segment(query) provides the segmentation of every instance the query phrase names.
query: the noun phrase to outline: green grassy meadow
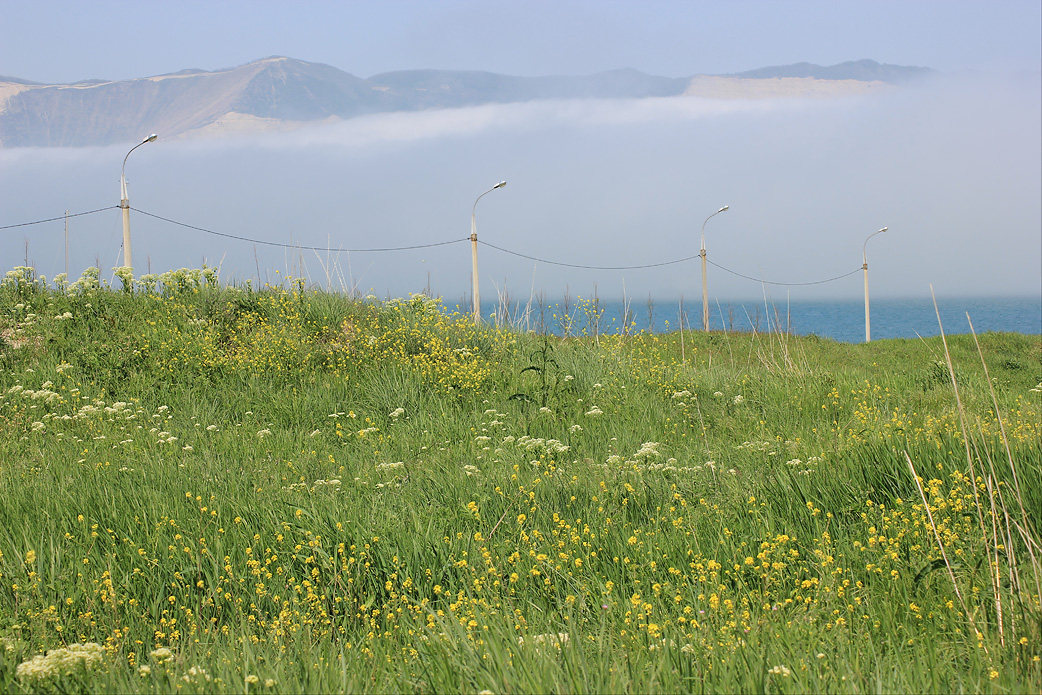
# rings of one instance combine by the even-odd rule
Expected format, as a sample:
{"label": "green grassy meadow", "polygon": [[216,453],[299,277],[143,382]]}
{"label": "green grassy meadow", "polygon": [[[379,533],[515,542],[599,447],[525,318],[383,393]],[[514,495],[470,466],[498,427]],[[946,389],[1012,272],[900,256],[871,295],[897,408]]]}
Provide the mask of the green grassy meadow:
{"label": "green grassy meadow", "polygon": [[92,271],[75,283],[48,284],[19,267],[0,288],[0,692],[396,692],[478,693],[595,692],[1021,692],[1042,691],[1042,533],[1042,343],[1038,336],[1000,333],[861,344],[768,333],[686,332],[555,337],[473,324],[424,297],[388,302],[348,298],[291,281],[282,287],[222,287],[211,269],[147,276],[110,288]]}

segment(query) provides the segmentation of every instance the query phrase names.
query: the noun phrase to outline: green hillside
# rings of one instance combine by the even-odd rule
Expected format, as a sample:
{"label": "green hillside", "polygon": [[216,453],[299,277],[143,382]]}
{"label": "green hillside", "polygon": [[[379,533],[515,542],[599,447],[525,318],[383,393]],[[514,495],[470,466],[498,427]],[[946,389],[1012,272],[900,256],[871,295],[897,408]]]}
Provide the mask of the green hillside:
{"label": "green hillside", "polygon": [[15,269],[0,288],[0,691],[47,692],[1036,692],[1041,688],[1042,343],[1038,336],[1003,333],[851,345],[781,334],[701,333],[583,335],[563,338],[475,325],[424,296],[384,303],[329,294],[290,280],[284,287],[222,287],[212,269],[171,273],[112,288],[98,283],[96,269],[70,285],[45,286],[29,269]]}

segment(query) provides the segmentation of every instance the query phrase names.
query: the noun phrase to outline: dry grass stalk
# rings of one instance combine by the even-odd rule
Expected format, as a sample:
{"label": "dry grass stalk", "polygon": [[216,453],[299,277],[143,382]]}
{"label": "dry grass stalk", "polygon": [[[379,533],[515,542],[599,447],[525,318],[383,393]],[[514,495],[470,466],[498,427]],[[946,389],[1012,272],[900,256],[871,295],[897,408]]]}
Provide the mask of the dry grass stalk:
{"label": "dry grass stalk", "polygon": [[[1017,504],[1020,511],[1020,524],[1010,513],[1006,498],[1009,487],[1000,483],[981,423],[977,422],[977,436],[973,437],[959,391],[959,387],[935,298],[934,303],[937,312],[945,358],[955,397],[971,480],[976,513],[988,559],[988,576],[992,586],[1000,643],[1005,647],[1007,623],[1013,640],[1016,640],[1017,628],[1014,607],[1022,585],[1014,542],[1013,527],[1023,540],[1028,553],[1037,592],[1041,584],[1038,557],[1034,551],[1040,546],[1027,516],[1016,468],[992,383],[985,363],[984,372],[989,384],[1002,441],[1013,478]],[[965,616],[980,640],[984,637],[967,606],[958,585],[955,574],[933,517],[929,501],[907,450],[905,455],[924,506],[932,531]],[[1010,595],[1008,605],[1003,602],[1003,575],[1008,578]],[[988,504],[986,508],[977,489],[983,485],[988,495]],[[987,470],[978,475],[975,462],[983,463],[987,459]],[[974,331],[974,338],[983,365],[983,354]],[[990,514],[990,531],[984,519]]]}

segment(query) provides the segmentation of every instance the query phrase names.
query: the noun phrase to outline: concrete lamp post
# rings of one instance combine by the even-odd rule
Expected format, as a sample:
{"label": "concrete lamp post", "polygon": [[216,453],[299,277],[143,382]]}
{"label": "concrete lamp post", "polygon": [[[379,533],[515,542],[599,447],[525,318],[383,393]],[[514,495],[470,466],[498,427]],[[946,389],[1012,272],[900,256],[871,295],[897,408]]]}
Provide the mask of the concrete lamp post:
{"label": "concrete lamp post", "polygon": [[157,135],[153,133],[129,150],[124,160],[121,176],[121,199],[120,206],[122,210],[123,234],[123,267],[132,268],[131,242],[129,224],[129,200],[125,175],[125,168],[127,159],[134,150],[146,143],[153,142],[157,139]]}
{"label": "concrete lamp post", "polygon": [[867,244],[869,239],[878,234],[888,231],[888,227],[886,226],[867,237],[863,246],[863,263],[864,283],[865,305],[865,327],[866,343],[871,341],[870,332],[870,319],[869,296],[868,271],[867,254]]}
{"label": "concrete lamp post", "polygon": [[701,259],[702,285],[703,313],[702,317],[703,331],[709,331],[709,313],[707,287],[707,277],[706,258],[705,237],[704,232],[706,223],[714,216],[729,209],[729,205],[725,205],[708,217],[707,217],[702,226],[700,254]]}
{"label": "concrete lamp post", "polygon": [[471,230],[472,254],[472,291],[474,324],[480,324],[481,320],[480,307],[479,280],[477,244],[476,221],[476,207],[478,202],[485,195],[494,190],[504,187],[508,182],[502,181],[478,196],[472,208]]}

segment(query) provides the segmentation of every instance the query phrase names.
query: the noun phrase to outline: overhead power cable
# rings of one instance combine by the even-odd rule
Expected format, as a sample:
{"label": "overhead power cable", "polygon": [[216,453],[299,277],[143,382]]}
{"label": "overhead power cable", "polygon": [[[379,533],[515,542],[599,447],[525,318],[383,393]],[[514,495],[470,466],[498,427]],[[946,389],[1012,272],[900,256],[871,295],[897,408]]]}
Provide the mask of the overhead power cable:
{"label": "overhead power cable", "polygon": [[[567,263],[548,260],[513,251],[479,240],[482,244],[507,254],[538,262],[557,266],[581,269],[600,270],[621,270],[642,269],[666,266],[691,261],[700,257],[700,255],[696,255],[674,260],[648,264],[623,266],[598,266]],[[846,274],[823,280],[804,282],[791,283],[768,281],[741,274],[718,265],[707,259],[707,262],[733,275],[764,284],[793,286],[821,284],[844,278],[862,270],[858,268]]]}
{"label": "overhead power cable", "polygon": [[862,268],[857,268],[845,274],[831,278],[823,280],[804,282],[779,282],[760,279],[741,274],[719,265],[707,259],[708,263],[724,271],[739,277],[760,283],[773,285],[788,286],[801,286],[821,284],[827,283],[847,277],[862,270]]}
{"label": "overhead power cable", "polygon": [[341,248],[307,246],[260,240],[220,232],[188,224],[154,214],[137,208],[132,208],[137,212],[172,224],[217,236],[263,245],[300,250],[327,251],[348,251],[353,253],[366,252],[383,252],[412,250],[442,246],[463,242],[468,238],[462,238],[448,241],[397,247],[363,248]]}
{"label": "overhead power cable", "polygon": [[511,255],[542,263],[558,266],[582,269],[599,270],[621,270],[642,269],[666,266],[681,263],[692,260],[699,257],[699,255],[663,262],[639,265],[621,266],[600,266],[575,264],[553,261],[539,258],[502,248],[498,246],[479,240],[480,243],[494,249]]}
{"label": "overhead power cable", "polygon": [[0,230],[9,229],[33,225],[62,220],[69,218],[93,214],[112,209],[117,209],[121,206],[114,205],[106,207],[84,212],[69,214],[51,218],[16,224],[0,226]]}
{"label": "overhead power cable", "polygon": [[[261,245],[302,250],[325,251],[345,251],[357,253],[372,252],[388,252],[414,250],[450,245],[465,242],[469,238],[461,238],[447,241],[395,247],[349,248],[339,248],[307,246],[260,240],[221,232],[188,224],[139,209],[132,208],[138,213],[175,225],[212,235]],[[549,260],[506,249],[484,241],[478,240],[484,245],[506,254],[545,264],[562,267],[591,270],[635,270],[661,267],[688,262],[700,257],[695,255],[673,260],[646,264],[615,266],[604,266],[569,263]],[[803,282],[785,282],[771,281],[742,274],[706,259],[708,263],[730,274],[758,283],[782,286],[804,286],[822,284],[842,279],[854,274],[863,269],[858,267],[847,273],[827,279]],[[68,218],[89,215],[121,207],[114,205],[93,210],[17,224],[0,226],[0,230],[4,230],[62,220]]]}

